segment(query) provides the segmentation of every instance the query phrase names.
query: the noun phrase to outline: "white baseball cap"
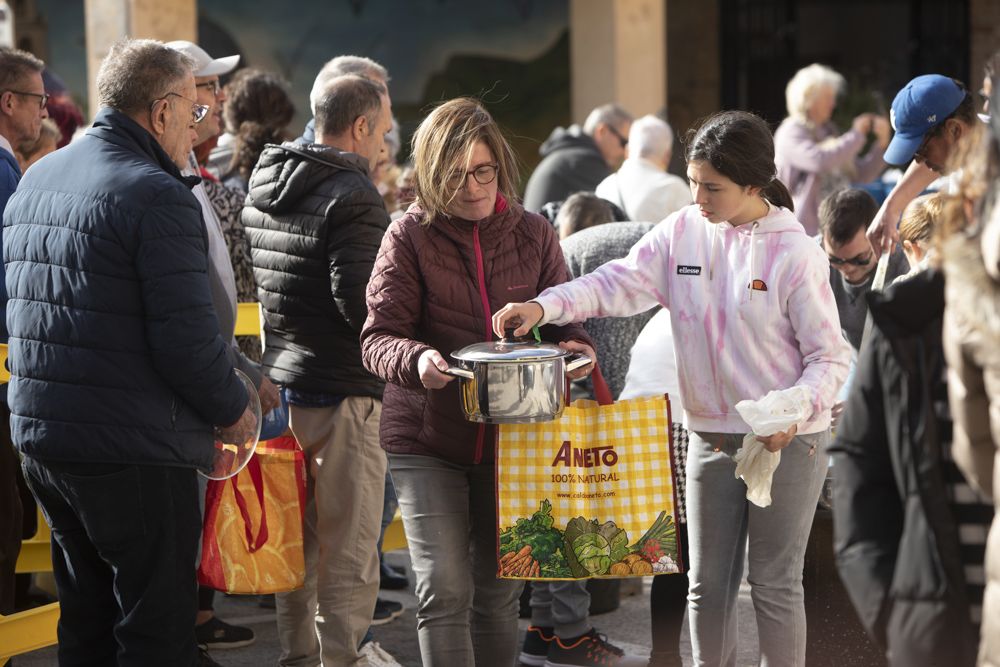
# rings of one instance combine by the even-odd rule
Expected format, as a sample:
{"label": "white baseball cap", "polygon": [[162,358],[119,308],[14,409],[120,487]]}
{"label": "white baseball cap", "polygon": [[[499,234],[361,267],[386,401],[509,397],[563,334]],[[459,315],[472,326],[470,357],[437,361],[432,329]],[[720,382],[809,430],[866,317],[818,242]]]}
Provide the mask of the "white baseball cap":
{"label": "white baseball cap", "polygon": [[235,55],[214,59],[205,51],[194,43],[183,40],[167,42],[166,46],[183,53],[192,59],[195,64],[193,75],[197,77],[220,75],[226,74],[234,70],[239,62],[240,56]]}

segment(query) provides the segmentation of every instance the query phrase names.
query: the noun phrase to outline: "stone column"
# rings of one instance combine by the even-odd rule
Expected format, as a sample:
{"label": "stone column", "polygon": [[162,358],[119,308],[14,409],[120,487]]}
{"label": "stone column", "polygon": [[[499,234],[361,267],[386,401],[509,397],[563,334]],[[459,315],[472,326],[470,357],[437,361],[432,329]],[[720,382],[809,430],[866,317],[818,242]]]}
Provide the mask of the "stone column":
{"label": "stone column", "polygon": [[570,39],[572,118],[574,122],[582,123],[589,111],[604,103],[617,102],[637,117],[649,113],[657,113],[665,107],[667,99],[666,0],[570,0]]}
{"label": "stone column", "polygon": [[95,81],[100,64],[114,42],[123,37],[156,39],[162,41],[182,39],[197,41],[197,0],[172,0],[166,3],[159,0],[85,0],[85,27],[87,55],[89,119],[97,112],[97,99]]}

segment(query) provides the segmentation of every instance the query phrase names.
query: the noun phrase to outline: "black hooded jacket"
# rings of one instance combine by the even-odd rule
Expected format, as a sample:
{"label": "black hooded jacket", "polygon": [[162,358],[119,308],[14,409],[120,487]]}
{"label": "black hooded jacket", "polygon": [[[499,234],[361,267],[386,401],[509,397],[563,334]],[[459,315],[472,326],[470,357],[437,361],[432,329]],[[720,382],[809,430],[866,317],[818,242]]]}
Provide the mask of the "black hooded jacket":
{"label": "black hooded jacket", "polygon": [[893,666],[918,667],[925,666],[972,667],[976,660],[977,634],[971,622],[958,535],[947,490],[948,470],[942,463],[942,448],[950,447],[951,437],[942,336],[945,282],[941,273],[930,269],[894,285],[885,292],[868,295],[874,323],[869,341],[863,349],[832,450],[833,459],[835,552],[839,573],[864,626],[886,653]]}
{"label": "black hooded jacket", "polygon": [[367,314],[365,291],[384,234],[390,222],[381,197],[369,177],[366,159],[326,146],[298,142],[266,147],[250,180],[247,202],[242,217],[250,245],[259,298],[264,310],[265,349],[262,364],[271,379],[294,390],[344,396],[382,397],[383,382],[362,367],[359,336]]}
{"label": "black hooded jacket", "polygon": [[532,212],[540,212],[545,203],[564,200],[571,194],[582,191],[593,192],[599,183],[612,172],[591,136],[583,133],[579,126],[574,125],[567,129],[557,127],[539,149],[543,158],[532,174],[526,186],[523,204],[525,209]]}

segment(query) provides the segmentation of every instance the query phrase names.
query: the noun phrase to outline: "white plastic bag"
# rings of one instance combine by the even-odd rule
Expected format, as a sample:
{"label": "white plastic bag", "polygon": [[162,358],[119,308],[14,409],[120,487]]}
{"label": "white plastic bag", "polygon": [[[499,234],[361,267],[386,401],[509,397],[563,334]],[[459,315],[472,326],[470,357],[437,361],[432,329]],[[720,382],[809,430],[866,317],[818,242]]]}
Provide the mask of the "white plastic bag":
{"label": "white plastic bag", "polygon": [[786,431],[793,425],[806,420],[811,413],[811,390],[803,386],[796,386],[788,389],[772,391],[758,401],[746,400],[738,402],[735,407],[742,418],[751,427],[751,432],[745,436],[741,447],[734,457],[736,464],[735,477],[743,479],[747,486],[747,499],[759,507],[768,507],[771,503],[770,491],[774,472],[780,463],[780,453],[766,450],[763,443],[757,440],[757,436],[767,436]]}

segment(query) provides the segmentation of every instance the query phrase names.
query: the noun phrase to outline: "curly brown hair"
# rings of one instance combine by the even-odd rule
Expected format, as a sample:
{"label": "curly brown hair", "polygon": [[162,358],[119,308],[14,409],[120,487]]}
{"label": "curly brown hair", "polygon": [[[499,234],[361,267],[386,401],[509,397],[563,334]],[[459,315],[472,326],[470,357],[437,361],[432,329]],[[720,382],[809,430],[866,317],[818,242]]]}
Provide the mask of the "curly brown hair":
{"label": "curly brown hair", "polygon": [[235,147],[227,175],[238,174],[242,180],[247,181],[266,144],[282,142],[286,137],[286,128],[293,118],[295,111],[287,82],[277,74],[255,69],[244,69],[239,71],[227,85],[224,118],[227,131],[235,136]]}

